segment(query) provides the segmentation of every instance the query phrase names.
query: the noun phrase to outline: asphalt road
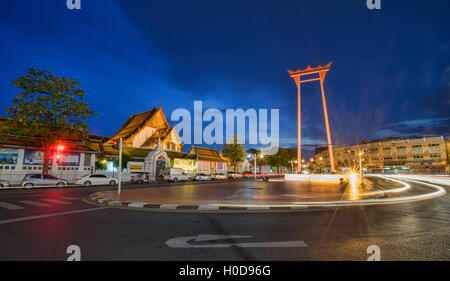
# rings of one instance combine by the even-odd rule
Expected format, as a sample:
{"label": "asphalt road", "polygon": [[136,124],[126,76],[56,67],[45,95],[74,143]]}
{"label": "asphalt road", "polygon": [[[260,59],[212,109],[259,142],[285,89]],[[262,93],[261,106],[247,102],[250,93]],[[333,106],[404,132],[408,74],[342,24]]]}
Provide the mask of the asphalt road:
{"label": "asphalt road", "polygon": [[[450,260],[450,204],[449,194],[433,199],[403,204],[338,208],[330,210],[271,213],[196,213],[160,212],[99,207],[84,202],[80,199],[98,190],[107,190],[111,187],[56,188],[27,190],[0,190],[0,260],[65,260],[70,256],[66,252],[68,245],[80,246],[82,260],[174,260],[181,261],[204,260],[258,261],[273,260],[368,260],[367,248],[372,244],[381,247],[381,260]],[[198,235],[223,235],[208,237],[228,239],[213,241],[194,241],[207,237]],[[424,185],[411,183],[413,189],[430,189]],[[245,183],[236,182],[229,184],[240,185]],[[279,242],[284,245],[269,244]],[[238,238],[233,235],[246,236]]]}

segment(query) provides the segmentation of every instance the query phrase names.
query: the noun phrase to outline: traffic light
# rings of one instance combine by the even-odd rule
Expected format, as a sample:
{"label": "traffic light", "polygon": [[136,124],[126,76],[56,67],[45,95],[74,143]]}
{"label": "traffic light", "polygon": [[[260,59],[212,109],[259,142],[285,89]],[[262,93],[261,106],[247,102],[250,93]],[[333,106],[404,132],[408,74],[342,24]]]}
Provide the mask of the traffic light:
{"label": "traffic light", "polygon": [[118,141],[116,140],[112,140],[112,145],[114,149],[119,150],[120,149],[119,145],[120,146]]}
{"label": "traffic light", "polygon": [[58,144],[56,147],[56,152],[55,156],[58,161],[62,158],[62,155],[65,149],[65,146],[62,144]]}

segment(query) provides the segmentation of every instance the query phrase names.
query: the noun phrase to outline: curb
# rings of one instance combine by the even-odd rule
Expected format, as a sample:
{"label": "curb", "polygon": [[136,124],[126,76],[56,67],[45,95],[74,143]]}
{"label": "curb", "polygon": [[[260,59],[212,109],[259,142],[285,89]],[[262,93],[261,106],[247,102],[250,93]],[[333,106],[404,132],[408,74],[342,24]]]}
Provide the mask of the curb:
{"label": "curb", "polygon": [[293,202],[297,205],[220,205],[213,204],[199,205],[167,204],[151,204],[141,200],[123,201],[118,201],[102,197],[101,193],[97,192],[88,196],[88,200],[107,206],[126,207],[132,209],[147,209],[173,211],[177,210],[207,212],[207,211],[226,212],[263,212],[313,210],[325,210],[340,207],[364,206],[413,202],[428,199],[435,198],[446,194],[446,190],[439,186],[431,184],[412,180],[407,180],[409,181],[432,187],[436,190],[430,193],[415,195],[411,195],[404,197],[396,197],[390,198],[386,193],[394,191],[402,191],[411,188],[409,184],[390,178],[390,180],[402,183],[404,186],[400,188],[389,190],[385,190],[380,192],[373,197],[367,199],[351,201],[337,201],[315,202]]}
{"label": "curb", "polygon": [[[311,209],[324,209],[324,206],[318,206],[292,205],[282,206],[240,205],[235,206],[233,205],[215,205],[211,204],[205,205],[194,205],[172,204],[152,204],[137,200],[127,201],[118,201],[102,197],[98,192],[88,196],[88,200],[104,205],[115,207],[126,207],[132,209],[147,209],[158,210],[173,211],[177,210],[182,211],[216,211],[220,212],[235,211],[264,212],[271,211],[297,211]],[[328,206],[330,208],[336,206]]]}

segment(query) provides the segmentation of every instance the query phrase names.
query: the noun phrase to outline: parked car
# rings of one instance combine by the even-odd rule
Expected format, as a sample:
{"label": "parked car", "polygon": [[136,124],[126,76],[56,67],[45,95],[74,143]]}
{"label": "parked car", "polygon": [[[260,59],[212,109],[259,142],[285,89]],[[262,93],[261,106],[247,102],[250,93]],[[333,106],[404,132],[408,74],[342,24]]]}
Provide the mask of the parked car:
{"label": "parked car", "polygon": [[164,171],[164,180],[169,181],[175,181],[173,182],[182,181],[191,181],[192,179],[192,177],[184,172],[184,170],[180,168],[166,168]]}
{"label": "parked car", "polygon": [[238,179],[242,178],[242,174],[235,172],[231,173],[228,173],[227,176],[228,179]]}
{"label": "parked car", "polygon": [[56,186],[60,187],[65,186],[69,183],[66,180],[55,177],[51,175],[35,174],[27,174],[22,181],[21,186],[25,187],[40,186]]}
{"label": "parked car", "polygon": [[211,177],[208,175],[201,173],[200,173],[196,175],[195,180],[198,181],[211,180]]}
{"label": "parked car", "polygon": [[227,175],[222,173],[219,173],[211,175],[211,179],[218,180],[225,180],[227,179]]}
{"label": "parked car", "polygon": [[107,175],[101,174],[90,174],[82,176],[75,181],[75,184],[86,186],[97,185],[116,185],[118,182],[118,180],[114,178],[106,176]]}
{"label": "parked car", "polygon": [[144,172],[134,172],[131,174],[131,178],[130,182],[134,184],[138,184],[149,183],[150,181],[150,176],[148,173]]}
{"label": "parked car", "polygon": [[9,182],[4,180],[0,180],[0,187],[9,187],[10,186]]}

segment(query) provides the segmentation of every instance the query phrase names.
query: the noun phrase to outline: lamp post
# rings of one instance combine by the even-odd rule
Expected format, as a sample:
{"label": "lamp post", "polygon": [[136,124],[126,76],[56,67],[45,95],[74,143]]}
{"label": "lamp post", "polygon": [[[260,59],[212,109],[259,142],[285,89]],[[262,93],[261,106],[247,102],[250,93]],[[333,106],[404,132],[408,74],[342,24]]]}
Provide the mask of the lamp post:
{"label": "lamp post", "polygon": [[256,173],[257,173],[256,170],[257,168],[256,163],[257,157],[257,153],[249,153],[247,156],[247,157],[250,161],[253,156],[254,164],[254,176],[255,180],[257,178]]}
{"label": "lamp post", "polygon": [[359,152],[359,161],[360,175],[362,179],[363,174],[362,163],[362,157],[361,157],[363,153],[360,149]]}
{"label": "lamp post", "polygon": [[119,162],[118,179],[118,195],[120,195],[121,191],[122,172],[122,139],[123,138],[120,138],[119,151]]}

